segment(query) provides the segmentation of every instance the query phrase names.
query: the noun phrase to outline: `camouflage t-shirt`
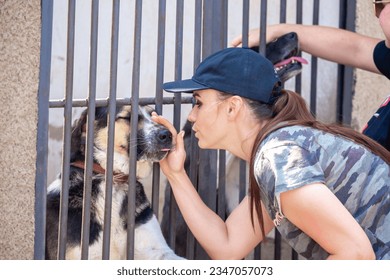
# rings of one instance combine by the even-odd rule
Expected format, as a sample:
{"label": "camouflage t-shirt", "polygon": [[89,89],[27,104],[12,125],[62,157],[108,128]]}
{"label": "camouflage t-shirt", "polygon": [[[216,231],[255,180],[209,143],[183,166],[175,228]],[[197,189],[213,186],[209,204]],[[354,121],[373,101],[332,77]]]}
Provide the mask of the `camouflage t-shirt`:
{"label": "camouflage t-shirt", "polygon": [[313,240],[285,218],[281,212],[280,193],[294,189],[313,183],[323,183],[330,189],[349,211],[365,231],[373,247],[377,259],[390,259],[390,166],[363,146],[357,144],[343,137],[337,136],[318,130],[301,126],[290,126],[273,131],[261,144],[255,158],[255,175],[260,187],[262,200],[271,218],[284,239],[303,257],[309,259],[325,259],[330,255]]}

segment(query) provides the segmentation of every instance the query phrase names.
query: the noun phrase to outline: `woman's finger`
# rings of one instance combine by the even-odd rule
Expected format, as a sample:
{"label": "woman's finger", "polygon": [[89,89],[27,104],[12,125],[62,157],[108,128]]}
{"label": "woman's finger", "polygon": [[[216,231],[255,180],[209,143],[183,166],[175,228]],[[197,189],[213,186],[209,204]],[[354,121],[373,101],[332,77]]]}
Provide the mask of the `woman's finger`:
{"label": "woman's finger", "polygon": [[162,116],[161,116],[154,112],[152,112],[152,120],[159,124],[163,125],[164,126],[172,133],[173,133],[177,134],[177,132],[173,125],[166,119]]}
{"label": "woman's finger", "polygon": [[184,139],[185,133],[184,131],[180,131],[180,132],[177,137],[176,140],[176,150],[179,151],[183,151],[185,150],[184,145]]}
{"label": "woman's finger", "polygon": [[[177,137],[177,132],[173,125],[166,119],[163,117],[159,115],[155,112],[152,112],[152,120],[159,124],[164,126],[165,127],[171,132],[173,141],[175,142]],[[174,142],[173,144],[175,144]]]}

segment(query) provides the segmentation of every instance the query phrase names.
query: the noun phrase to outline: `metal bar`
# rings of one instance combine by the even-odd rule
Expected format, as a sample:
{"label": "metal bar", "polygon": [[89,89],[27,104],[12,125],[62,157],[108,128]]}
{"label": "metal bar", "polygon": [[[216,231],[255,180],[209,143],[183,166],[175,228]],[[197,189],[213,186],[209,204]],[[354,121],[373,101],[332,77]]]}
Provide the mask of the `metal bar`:
{"label": "metal bar", "polygon": [[199,64],[201,59],[202,41],[202,0],[196,0],[195,5],[195,14],[194,35],[194,60],[193,58],[194,66],[194,70],[196,69]]}
{"label": "metal bar", "polygon": [[73,86],[74,55],[74,46],[75,24],[75,0],[70,0],[68,10],[68,27],[67,50],[66,84],[66,92],[64,112],[64,133],[63,144],[62,167],[62,178],[61,199],[58,243],[58,252],[57,256],[59,260],[65,259],[66,254],[67,232],[68,207],[69,189],[70,161],[71,135],[72,108]]}
{"label": "metal bar", "polygon": [[219,163],[218,178],[218,190],[217,201],[218,199],[217,208],[217,213],[224,221],[226,218],[226,151],[220,149],[219,153],[219,157],[218,161]]}
{"label": "metal bar", "polygon": [[34,260],[45,260],[46,217],[46,200],[48,149],[48,134],[49,112],[50,80],[52,46],[51,48],[52,36],[53,10],[53,1],[42,1],[41,8],[41,17],[42,21],[41,38],[40,63],[39,74],[38,103],[38,115],[37,138],[36,150],[37,154],[36,165],[35,193],[34,218],[35,222],[34,243]]}
{"label": "metal bar", "polygon": [[[297,0],[296,17],[296,23],[298,24],[302,24],[302,20],[303,16],[302,14],[303,8],[302,0]],[[301,94],[302,88],[302,75],[300,74],[295,77],[295,92]],[[301,56],[302,54],[302,53],[300,50],[298,56]]]}
{"label": "metal bar", "polygon": [[[317,104],[316,106],[317,96],[317,78],[318,58],[313,56],[312,55],[311,64],[312,65],[311,72],[311,76],[310,97],[310,109],[313,114],[316,115],[316,110]],[[319,23],[319,0],[314,0],[313,11],[313,25],[318,25]]]}
{"label": "metal bar", "polygon": [[[344,80],[345,66],[340,64],[338,64],[337,71],[337,90],[336,111],[336,119],[338,123],[342,123],[343,119],[343,94]],[[347,1],[340,0],[339,3],[339,8],[340,12],[339,17],[339,28],[344,29],[346,28],[346,24],[347,4],[348,6]]]}
{"label": "metal bar", "polygon": [[[177,0],[176,15],[176,39],[175,43],[176,47],[175,56],[175,80],[181,80],[182,76],[183,52],[183,21],[184,5],[183,0]],[[181,105],[180,101],[181,97],[181,93],[175,94],[174,113],[174,119],[173,124],[176,130],[180,130],[180,125]]]}
{"label": "metal bar", "polygon": [[242,45],[243,47],[247,47],[248,46],[248,42],[249,24],[249,9],[250,7],[249,0],[243,0],[243,10],[242,29]]}
{"label": "metal bar", "polygon": [[[194,36],[194,60],[193,58],[194,71],[199,64],[201,58],[202,18],[202,0],[195,0],[195,13]],[[190,149],[190,159],[191,157],[190,166],[190,170],[189,175],[192,183],[197,190],[198,186],[198,166],[199,150],[193,130],[191,130]],[[187,227],[186,255],[187,259],[195,259],[195,238],[191,232]],[[192,103],[194,99],[191,97]]]}
{"label": "metal bar", "polygon": [[[190,149],[190,159],[191,157],[190,165],[190,169],[189,176],[192,183],[195,187],[197,191],[198,189],[198,181],[199,171],[198,169],[199,149],[196,137],[195,139],[195,134],[193,130],[191,130]],[[189,259],[195,259],[195,243],[196,245],[195,239],[193,235],[189,229],[187,227],[187,240],[186,257]]]}
{"label": "metal bar", "polygon": [[202,33],[202,59],[212,54],[213,50],[212,45],[213,36],[215,35],[213,31],[213,24],[212,20],[214,15],[213,14],[213,2],[215,1],[204,1],[202,6],[203,12],[203,16],[202,29],[208,31]]}
{"label": "metal bar", "polygon": [[[165,34],[165,30],[166,26],[165,22],[166,14],[166,0],[160,0],[159,3],[158,29],[158,35],[157,58],[157,62],[156,85],[156,100],[155,109],[158,114],[162,115],[163,94],[162,83],[163,85],[164,68]],[[160,190],[159,186],[160,180],[160,167],[158,163],[153,163],[152,188],[152,208],[157,218],[159,217],[159,204]]]}
{"label": "metal bar", "polygon": [[133,68],[132,79],[132,94],[131,127],[129,157],[129,164],[130,168],[129,172],[128,205],[127,230],[127,259],[134,259],[135,222],[136,205],[135,201],[136,193],[136,168],[135,168],[137,160],[137,138],[138,116],[139,94],[140,66],[141,42],[142,16],[142,0],[137,0],[135,8],[135,19],[134,42]]}
{"label": "metal bar", "polygon": [[298,24],[302,24],[303,12],[303,0],[297,0],[296,17],[296,23]]}
{"label": "metal bar", "polygon": [[162,114],[163,95],[163,91],[162,87],[164,76],[164,64],[165,56],[164,58],[165,46],[165,39],[166,21],[165,23],[166,15],[166,0],[160,0],[159,3],[158,27],[158,36],[157,55],[157,59],[156,82],[156,97],[155,102],[156,104],[155,109],[158,114]]}
{"label": "metal bar", "polygon": [[[302,23],[303,13],[302,15],[303,7],[302,0],[297,0],[296,16],[296,20],[297,24],[302,24]],[[300,74],[295,77],[295,92],[300,93],[301,95],[302,87],[302,75]],[[297,260],[298,259],[298,255],[296,251],[292,249],[291,252],[291,257],[293,260]],[[299,52],[299,56],[301,56],[301,54],[303,53]]]}
{"label": "metal bar", "polygon": [[102,259],[109,259],[110,255],[111,220],[112,204],[113,171],[114,146],[115,132],[116,99],[117,89],[117,77],[118,55],[119,27],[119,16],[120,0],[113,0],[112,22],[111,45],[111,55],[110,78],[110,89],[108,107],[108,118],[107,122],[108,128],[107,156],[105,180],[106,180],[105,200],[104,224],[103,229],[103,242]]}
{"label": "metal bar", "polygon": [[92,0],[91,21],[91,34],[90,45],[91,49],[90,56],[90,78],[89,85],[90,87],[88,101],[87,131],[86,138],[86,156],[84,172],[83,208],[82,218],[81,241],[81,259],[88,259],[90,228],[91,201],[92,181],[92,176],[94,137],[94,126],[96,102],[95,101],[96,97],[97,75],[97,56],[98,34],[98,24],[99,4],[99,0]]}
{"label": "metal bar", "polygon": [[265,55],[266,51],[266,36],[267,16],[267,5],[268,1],[266,0],[261,0],[261,8],[260,12],[261,16],[260,19],[260,31],[261,29],[260,36],[259,53]]}
{"label": "metal bar", "polygon": [[[346,125],[350,125],[352,120],[352,100],[354,93],[354,68],[348,66],[344,66],[343,85],[341,96],[342,102],[342,107],[341,111],[342,115],[342,123]],[[355,32],[356,6],[356,0],[352,0],[348,1],[345,0],[345,9],[344,14],[345,22],[345,26],[341,27],[346,29]]]}
{"label": "metal bar", "polygon": [[280,9],[280,23],[286,23],[287,13],[287,0],[281,0]]}
{"label": "metal bar", "polygon": [[247,179],[246,170],[247,165],[246,161],[242,160],[240,160],[239,169],[239,176],[240,180],[239,189],[239,202],[241,202],[244,198],[246,194],[246,190],[247,182],[246,177]]}
{"label": "metal bar", "polygon": [[[266,51],[266,36],[267,16],[267,5],[268,1],[266,0],[261,0],[260,15],[260,35],[259,41],[260,39],[259,49],[259,53],[265,55]],[[262,248],[261,242],[254,250],[254,259],[261,259],[261,246]]]}
{"label": "metal bar", "polygon": [[278,230],[275,230],[274,250],[274,260],[280,260],[281,258],[281,241],[282,243],[281,235]]}
{"label": "metal bar", "polygon": [[[224,221],[226,218],[226,150],[219,150],[218,163],[218,176],[217,199],[217,213]],[[221,47],[224,48],[227,44],[227,31],[228,21],[227,17],[228,13],[228,5],[227,1],[220,1],[221,7],[220,6],[221,13],[220,17],[221,25],[220,23],[221,32],[220,30],[221,36],[220,40],[221,42]],[[247,3],[248,17],[247,15],[248,21],[248,28],[249,26],[249,2]]]}
{"label": "metal bar", "polygon": [[[65,105],[66,99],[60,100],[49,100],[49,108],[63,108]],[[89,103],[88,99],[72,99],[72,107],[87,107]],[[148,105],[156,104],[156,97],[149,97],[151,98],[145,97],[147,98],[139,98],[139,105],[143,106]],[[130,98],[116,98],[116,105],[131,105],[132,102]],[[96,99],[96,107],[104,107],[108,106],[109,100],[107,99]],[[192,97],[187,95],[180,99],[180,104],[192,104]],[[174,104],[176,97],[164,97],[161,104]]]}
{"label": "metal bar", "polygon": [[222,11],[221,18],[221,26],[220,24],[221,30],[221,48],[223,48],[227,47],[228,43],[227,41],[228,37],[228,1],[221,1],[221,6],[222,4],[221,11]]}
{"label": "metal bar", "polygon": [[[184,5],[183,0],[177,0],[176,5],[176,39],[175,43],[176,47],[175,54],[175,80],[181,80],[182,76],[183,49],[183,21]],[[169,213],[170,217],[169,220],[171,226],[169,232],[169,243],[172,249],[175,249],[176,229],[176,218],[177,204],[172,192],[170,192],[170,208]],[[180,130],[180,126],[181,106],[180,102],[178,102],[181,98],[181,93],[174,93],[175,98],[174,109],[173,124],[176,130]]]}
{"label": "metal bar", "polygon": [[[274,259],[276,260],[280,260],[281,258],[281,244],[282,240],[279,231],[275,230],[275,233],[274,238],[275,236],[274,243]],[[281,0],[280,9],[280,23],[285,23],[286,21],[287,16],[287,12],[286,10],[287,4],[286,0]]]}

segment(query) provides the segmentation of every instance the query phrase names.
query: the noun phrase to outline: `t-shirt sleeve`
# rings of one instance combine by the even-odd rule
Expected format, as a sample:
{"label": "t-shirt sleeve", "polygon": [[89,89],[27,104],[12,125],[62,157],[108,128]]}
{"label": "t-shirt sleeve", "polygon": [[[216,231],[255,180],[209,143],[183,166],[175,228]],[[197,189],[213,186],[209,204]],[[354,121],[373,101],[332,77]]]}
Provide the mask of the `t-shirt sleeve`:
{"label": "t-shirt sleeve", "polygon": [[386,47],[385,41],[380,41],[375,48],[373,53],[373,57],[375,64],[379,71],[389,79],[390,79],[390,49]]}
{"label": "t-shirt sleeve", "polygon": [[325,179],[324,172],[322,169],[315,151],[310,151],[303,147],[293,144],[288,145],[283,145],[271,148],[260,152],[260,157],[257,167],[255,166],[259,175],[260,183],[267,193],[280,204],[280,193],[298,188],[313,183],[324,183]]}

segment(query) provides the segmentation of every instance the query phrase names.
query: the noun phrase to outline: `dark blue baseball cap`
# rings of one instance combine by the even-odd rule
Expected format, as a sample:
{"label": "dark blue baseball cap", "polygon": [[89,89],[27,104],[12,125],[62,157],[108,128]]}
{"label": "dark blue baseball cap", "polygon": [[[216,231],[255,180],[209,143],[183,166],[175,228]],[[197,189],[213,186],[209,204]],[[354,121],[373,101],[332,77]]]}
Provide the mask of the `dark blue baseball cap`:
{"label": "dark blue baseball cap", "polygon": [[[204,59],[197,68],[194,75],[191,79],[169,82],[163,84],[163,89],[168,92],[180,92],[189,93],[197,90],[212,89],[258,101],[269,104],[273,104],[280,91],[280,85],[281,83],[272,63],[262,55],[248,48],[226,48],[211,55]],[[275,90],[278,91],[275,97]]]}

